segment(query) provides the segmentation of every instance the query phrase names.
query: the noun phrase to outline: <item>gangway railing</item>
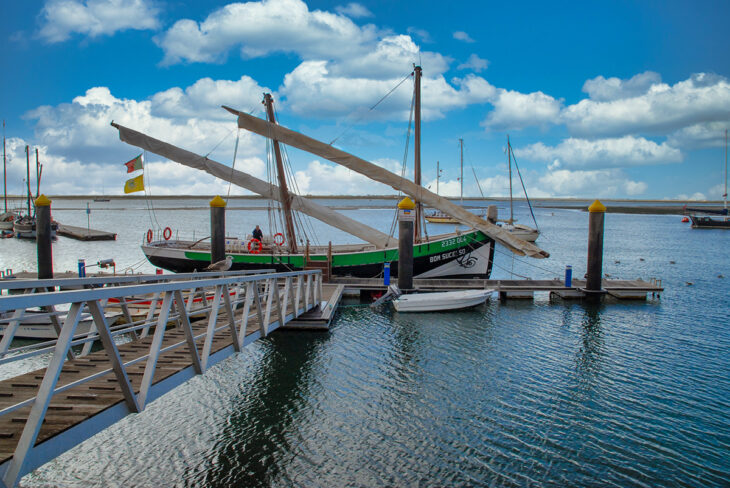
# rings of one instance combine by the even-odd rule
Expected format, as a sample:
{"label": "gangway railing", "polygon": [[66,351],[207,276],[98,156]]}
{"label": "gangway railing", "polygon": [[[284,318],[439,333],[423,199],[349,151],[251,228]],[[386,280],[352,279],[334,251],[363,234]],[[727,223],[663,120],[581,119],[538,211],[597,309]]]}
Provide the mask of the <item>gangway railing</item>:
{"label": "gangway railing", "polygon": [[[204,373],[210,366],[313,308],[322,301],[322,278],[320,269],[280,273],[225,273],[220,276],[201,274],[178,279],[178,274],[161,280],[158,275],[150,276],[150,283],[135,281],[128,282],[111,280],[102,287],[0,296],[0,313],[11,313],[12,320],[7,327],[19,324],[29,308],[38,308],[54,311],[58,306],[69,306],[64,316],[53,315],[58,323],[58,338],[32,346],[9,348],[0,356],[0,366],[44,354],[48,356],[48,364],[36,389],[13,390],[12,379],[0,381],[0,426],[14,425],[8,419],[18,425],[17,416],[30,409],[22,429],[17,432],[0,432],[0,452],[8,450],[7,442],[17,442],[11,450],[13,457],[0,458],[0,474],[5,487],[14,486],[22,476],[84,439],[67,426],[62,431],[54,432],[54,422],[44,423],[51,402],[72,403],[56,405],[55,409],[72,409],[75,396],[67,393],[83,388],[105,376],[113,377],[122,394],[111,405],[93,418],[104,418],[104,427],[129,413],[142,411],[148,403],[194,375]],[[150,309],[142,318],[116,326],[110,325],[107,315],[109,301],[151,296]],[[167,378],[154,379],[160,356],[171,354],[184,363],[181,370]],[[85,347],[98,340],[102,349],[92,354],[91,361],[72,354],[73,346]],[[25,290],[60,287],[59,280],[43,280],[13,288]],[[89,366],[86,376],[66,374],[65,364]],[[86,333],[76,334],[84,313],[88,315],[93,329]],[[121,355],[118,341],[122,335],[133,340]],[[144,331],[151,331],[152,338],[141,338]],[[165,333],[173,325],[176,333]],[[83,281],[72,286],[89,284]],[[76,374],[82,368],[74,366]],[[79,432],[89,433],[89,427]],[[64,379],[58,384],[63,371]]]}

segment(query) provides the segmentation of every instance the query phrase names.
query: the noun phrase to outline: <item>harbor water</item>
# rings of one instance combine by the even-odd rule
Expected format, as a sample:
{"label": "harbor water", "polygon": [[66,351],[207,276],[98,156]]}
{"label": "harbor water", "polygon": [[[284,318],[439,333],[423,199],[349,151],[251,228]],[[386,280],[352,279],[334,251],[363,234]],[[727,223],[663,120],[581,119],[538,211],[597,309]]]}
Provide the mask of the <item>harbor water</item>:
{"label": "harbor water", "polygon": [[[690,229],[678,216],[607,214],[603,271],[613,278],[660,278],[666,290],[659,298],[592,305],[537,295],[534,301],[492,301],[470,310],[435,314],[398,314],[388,307],[373,309],[354,300],[344,301],[329,332],[275,332],[148,405],[143,413],[130,416],[23,478],[21,487],[144,486],[609,486],[664,487],[727,486],[730,479],[730,272],[730,231]],[[138,248],[148,228],[170,227],[175,235],[203,238],[209,234],[207,198],[172,200],[91,202],[90,227],[119,233],[117,241],[82,243],[59,237],[53,248],[56,271],[74,270],[79,257],[90,263],[114,257],[118,269],[154,272]],[[536,243],[552,254],[548,260],[521,259],[498,247],[492,278],[555,278],[570,264],[575,278],[583,278],[586,265],[588,213],[571,210],[537,209],[536,216],[543,233]],[[243,237],[258,223],[267,231],[267,210],[261,200],[230,200],[226,233]],[[394,212],[369,199],[328,200],[349,216],[388,232]],[[34,243],[7,239],[0,241],[0,269],[35,270]],[[53,203],[53,216],[64,224],[87,226],[86,200],[58,198]],[[323,244],[348,242],[337,230],[312,221],[312,230]],[[532,224],[526,206],[516,209],[521,223]],[[453,226],[428,226],[429,234],[453,231]],[[500,215],[504,217],[508,204],[500,202]]]}

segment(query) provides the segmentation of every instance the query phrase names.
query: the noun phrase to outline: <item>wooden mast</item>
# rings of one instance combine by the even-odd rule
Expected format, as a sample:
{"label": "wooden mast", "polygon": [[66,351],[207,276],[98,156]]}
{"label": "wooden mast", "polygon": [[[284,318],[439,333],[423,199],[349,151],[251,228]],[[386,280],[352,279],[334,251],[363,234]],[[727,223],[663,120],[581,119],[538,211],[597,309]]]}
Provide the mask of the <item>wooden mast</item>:
{"label": "wooden mast", "polygon": [[7,175],[8,171],[7,164],[7,160],[5,156],[5,122],[3,119],[3,198],[5,201],[5,211],[8,212],[8,180]]}
{"label": "wooden mast", "polygon": [[[415,81],[415,114],[414,137],[415,141],[414,148],[414,183],[421,187],[421,92],[421,82],[422,70],[420,66],[414,66]],[[415,215],[414,236],[415,242],[420,242],[421,238],[421,228],[422,202],[416,201]]]}
{"label": "wooden mast", "polygon": [[459,138],[460,148],[460,203],[463,207],[463,138]]}
{"label": "wooden mast", "polygon": [[[297,253],[297,247],[293,220],[291,208],[291,196],[288,190],[287,182],[283,164],[279,142],[277,139],[272,138],[276,161],[278,181],[281,193],[281,200],[283,207],[285,219],[286,233],[286,237],[288,244],[291,253]],[[272,124],[276,124],[273,106],[273,101],[271,95],[267,93],[264,96],[264,103],[266,107],[268,119]]]}
{"label": "wooden mast", "polygon": [[28,217],[32,216],[31,215],[31,198],[30,175],[29,151],[29,145],[26,145],[25,148],[27,164],[27,177],[26,181],[27,185],[27,203]]}
{"label": "wooden mast", "polygon": [[511,161],[511,147],[509,139],[509,135],[507,138],[508,148],[507,146],[508,156],[508,160],[509,182],[510,209],[510,215],[509,224],[513,224],[514,221],[513,216],[513,193],[512,184]]}

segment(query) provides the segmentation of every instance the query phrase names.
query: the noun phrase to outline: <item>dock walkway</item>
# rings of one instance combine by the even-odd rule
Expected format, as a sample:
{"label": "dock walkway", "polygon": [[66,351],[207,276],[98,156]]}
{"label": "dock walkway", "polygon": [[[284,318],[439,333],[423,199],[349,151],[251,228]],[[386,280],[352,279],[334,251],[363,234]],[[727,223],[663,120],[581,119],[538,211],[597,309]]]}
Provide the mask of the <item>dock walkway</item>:
{"label": "dock walkway", "polygon": [[[108,288],[0,297],[0,312],[34,297],[36,305],[44,306],[48,303],[74,303],[64,320],[59,339],[46,352],[54,351],[47,367],[0,381],[0,474],[6,487],[14,486],[23,475],[131,413],[141,411],[146,404],[237,351],[316,307],[326,311],[339,301],[343,287],[336,285],[322,285],[319,271],[237,276]],[[101,304],[112,296],[124,297],[126,289],[128,296],[152,296],[152,303],[159,304],[145,319],[118,327],[106,326]],[[83,308],[90,310],[99,331],[87,337],[71,337]],[[65,360],[72,344],[77,346],[96,339],[102,342],[103,350]],[[0,353],[0,364],[11,362],[29,352]],[[133,339],[118,346],[112,338],[122,334]],[[205,297],[200,308],[191,307],[194,297]]]}
{"label": "dock walkway", "polygon": [[57,231],[58,235],[84,241],[116,240],[116,233],[80,227],[63,224],[59,224]]}
{"label": "dock walkway", "polygon": [[[441,291],[471,289],[493,289],[499,293],[500,299],[515,298],[531,298],[535,292],[547,292],[562,298],[581,298],[586,295],[585,288],[586,284],[585,280],[572,280],[572,287],[566,287],[564,281],[558,279],[550,280],[494,280],[472,279],[413,279],[414,289],[418,291]],[[640,279],[634,280],[611,280],[603,279],[602,284],[603,290],[609,295],[619,299],[645,299],[648,293],[659,294],[664,290],[659,279],[648,282]],[[343,278],[333,277],[329,283],[344,285],[346,290],[384,291],[388,289],[380,278]],[[398,279],[393,279],[394,284]]]}

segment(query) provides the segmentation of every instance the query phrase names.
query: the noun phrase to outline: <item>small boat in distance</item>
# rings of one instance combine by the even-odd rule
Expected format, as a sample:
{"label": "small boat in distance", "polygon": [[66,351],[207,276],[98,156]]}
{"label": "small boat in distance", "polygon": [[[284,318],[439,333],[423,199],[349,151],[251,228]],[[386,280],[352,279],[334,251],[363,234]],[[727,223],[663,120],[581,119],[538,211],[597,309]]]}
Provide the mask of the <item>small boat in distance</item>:
{"label": "small boat in distance", "polygon": [[473,307],[484,303],[494,291],[493,289],[480,289],[476,290],[464,290],[444,292],[426,293],[415,293],[402,295],[393,301],[393,305],[396,311],[401,312],[430,312],[455,310]]}
{"label": "small boat in distance", "polygon": [[[516,237],[529,242],[534,242],[539,237],[540,233],[539,229],[530,227],[522,224],[516,224],[516,219],[514,219],[513,204],[512,177],[512,166],[513,154],[508,135],[507,142],[509,180],[510,208],[510,219],[503,221],[502,228],[506,230]],[[537,225],[527,193],[515,160],[515,166],[517,170],[529,208],[536,226]]]}
{"label": "small boat in distance", "polygon": [[727,186],[728,172],[728,131],[726,128],[725,133],[725,182],[723,198],[724,204],[722,210],[704,209],[695,209],[685,208],[687,211],[708,214],[721,215],[725,217],[714,218],[708,215],[697,215],[692,212],[689,216],[692,222],[691,227],[705,229],[730,229],[730,218],[728,214],[727,198],[728,194]]}
{"label": "small boat in distance", "polygon": [[[425,220],[434,224],[460,224],[461,222],[443,211],[436,210],[425,216]],[[460,148],[460,204],[463,208],[463,139],[459,138]],[[437,195],[438,193],[438,184],[441,170],[439,169],[437,161]],[[486,219],[486,215],[483,214],[478,216]]]}

